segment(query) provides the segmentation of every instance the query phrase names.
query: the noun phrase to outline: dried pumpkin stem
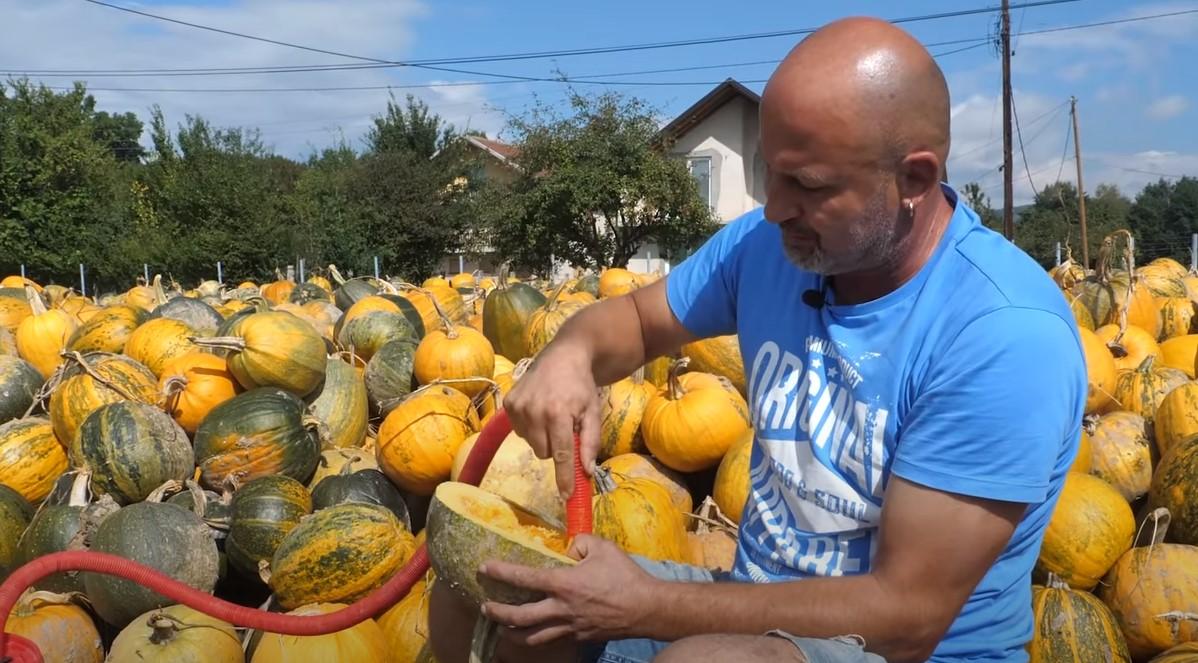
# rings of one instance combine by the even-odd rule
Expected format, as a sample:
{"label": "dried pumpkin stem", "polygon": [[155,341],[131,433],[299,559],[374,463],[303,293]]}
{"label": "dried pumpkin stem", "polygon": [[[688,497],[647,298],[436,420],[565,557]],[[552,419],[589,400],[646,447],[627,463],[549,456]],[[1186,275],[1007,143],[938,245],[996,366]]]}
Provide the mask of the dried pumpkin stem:
{"label": "dried pumpkin stem", "polygon": [[33,316],[38,316],[47,313],[47,309],[44,302],[41,297],[33,287],[26,285],[24,289],[28,303],[31,309]]}
{"label": "dried pumpkin stem", "polygon": [[131,394],[122,387],[98,374],[86,360],[80,352],[76,351],[64,351],[60,354],[67,358],[77,362],[84,372],[88,375],[95,381],[111,389],[123,398],[130,401],[140,402],[139,398]]}
{"label": "dried pumpkin stem", "polygon": [[674,360],[671,364],[668,376],[668,384],[670,400],[678,400],[683,397],[686,393],[680,382],[679,377],[685,368],[689,365],[690,357],[683,357],[680,359]]}
{"label": "dried pumpkin stem", "polygon": [[559,302],[559,296],[569,281],[562,281],[552,292],[544,307],[546,311],[555,311]]}
{"label": "dried pumpkin stem", "polygon": [[167,494],[180,492],[183,488],[183,484],[179,480],[170,479],[155,489],[148,495],[144,501],[150,503],[159,503],[163,502]]}
{"label": "dried pumpkin stem", "polygon": [[223,349],[238,352],[243,351],[247,348],[245,339],[237,336],[200,337],[196,336],[189,336],[188,340],[201,347]]}
{"label": "dried pumpkin stem", "polygon": [[611,475],[611,471],[607,468],[600,465],[596,467],[594,476],[596,483],[596,487],[599,494],[608,494],[617,490],[617,485]]}

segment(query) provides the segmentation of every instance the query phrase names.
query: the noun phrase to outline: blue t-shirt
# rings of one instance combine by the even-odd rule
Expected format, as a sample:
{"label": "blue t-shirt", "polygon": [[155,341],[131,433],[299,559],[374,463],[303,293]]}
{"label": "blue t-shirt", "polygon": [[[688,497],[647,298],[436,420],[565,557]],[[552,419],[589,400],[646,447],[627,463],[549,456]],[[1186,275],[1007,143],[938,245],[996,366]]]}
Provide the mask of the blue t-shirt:
{"label": "blue t-shirt", "polygon": [[[1050,515],[1077,448],[1087,391],[1086,367],[1074,319],[1061,294],[1040,266],[1001,236],[987,229],[950,187],[942,187],[956,209],[935,253],[915,277],[882,298],[860,304],[838,305],[818,275],[801,270],[786,259],[779,230],[757,209],[730,223],[666,277],[670,309],[688,330],[703,337],[737,333],[746,371],[748,396],[756,436],[751,455],[751,492],[742,518],[734,578],[757,582],[867,573],[875,554],[886,485],[891,474],[937,490],[1030,505],[1007,547],[974,591],[931,659],[938,663],[977,661],[1015,663],[1029,660],[1023,648],[1032,633],[1030,577]],[[802,301],[804,291],[824,289],[828,304],[816,310]]]}

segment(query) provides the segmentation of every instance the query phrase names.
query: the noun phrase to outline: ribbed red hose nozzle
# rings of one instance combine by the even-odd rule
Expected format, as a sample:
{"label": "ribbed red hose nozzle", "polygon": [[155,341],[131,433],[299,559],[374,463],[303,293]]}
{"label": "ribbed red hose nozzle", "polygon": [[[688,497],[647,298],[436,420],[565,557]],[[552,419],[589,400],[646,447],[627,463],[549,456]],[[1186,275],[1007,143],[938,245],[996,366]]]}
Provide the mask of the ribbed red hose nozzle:
{"label": "ribbed red hose nozzle", "polygon": [[[152,568],[118,556],[90,551],[65,551],[42,556],[15,570],[0,586],[0,663],[45,663],[35,644],[4,632],[8,617],[25,589],[51,574],[67,571],[83,571],[103,573],[127,579],[201,612],[237,626],[284,634],[306,636],[334,633],[351,627],[382,612],[401,600],[429,568],[427,550],[423,544],[418,547],[404,567],[383,585],[362,599],[340,610],[322,615],[299,616],[268,612],[228,602],[184,584]],[[500,445],[512,429],[504,410],[499,410],[482,430],[458,477],[461,482],[478,485]],[[566,506],[569,535],[591,532],[591,486],[582,465],[576,436],[574,460],[576,486]]]}

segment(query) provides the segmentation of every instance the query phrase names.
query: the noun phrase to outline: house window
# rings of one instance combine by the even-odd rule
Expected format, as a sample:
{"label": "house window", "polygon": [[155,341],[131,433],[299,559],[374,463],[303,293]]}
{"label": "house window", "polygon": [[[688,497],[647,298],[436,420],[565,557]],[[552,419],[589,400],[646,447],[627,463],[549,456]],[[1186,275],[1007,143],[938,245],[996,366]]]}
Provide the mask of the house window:
{"label": "house window", "polygon": [[709,206],[711,206],[712,200],[711,175],[711,157],[690,157],[688,160],[688,168],[698,187],[700,198]]}

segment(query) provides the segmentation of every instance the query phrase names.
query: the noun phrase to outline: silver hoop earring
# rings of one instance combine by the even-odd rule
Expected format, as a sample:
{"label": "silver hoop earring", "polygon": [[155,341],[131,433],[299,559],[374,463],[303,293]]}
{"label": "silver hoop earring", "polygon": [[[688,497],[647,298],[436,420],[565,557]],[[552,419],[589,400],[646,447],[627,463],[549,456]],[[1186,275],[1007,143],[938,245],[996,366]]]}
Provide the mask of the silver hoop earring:
{"label": "silver hoop earring", "polygon": [[909,199],[905,203],[907,212],[909,216],[914,217],[915,213],[915,204],[913,200]]}

